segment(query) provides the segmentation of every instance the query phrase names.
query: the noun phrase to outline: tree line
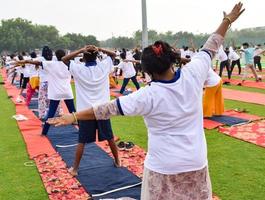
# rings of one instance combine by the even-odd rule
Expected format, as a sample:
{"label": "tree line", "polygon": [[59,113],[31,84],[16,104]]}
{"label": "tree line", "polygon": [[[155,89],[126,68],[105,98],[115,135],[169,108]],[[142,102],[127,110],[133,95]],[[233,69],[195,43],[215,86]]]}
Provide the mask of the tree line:
{"label": "tree line", "polygon": [[[141,45],[141,37],[142,33],[139,30],[134,33],[132,37],[113,37],[103,41],[98,41],[96,36],[90,35],[85,36],[85,35],[74,33],[68,33],[64,35],[60,35],[58,30],[54,26],[38,25],[33,23],[25,19],[18,18],[14,19],[2,20],[0,27],[0,52],[12,52],[29,51],[42,48],[45,44],[54,49],[58,49],[59,48],[73,50],[81,47],[87,44],[93,44],[99,46],[111,48],[133,48]],[[192,40],[195,47],[198,48],[203,45],[209,36],[209,34],[195,34],[188,32],[181,32],[174,33],[170,31],[164,33],[160,33],[154,30],[149,30],[148,32],[150,44],[157,40],[163,40],[178,47],[189,46]],[[232,45],[232,43],[239,46],[244,42],[248,42],[254,44],[264,44],[265,40],[265,27],[258,27],[256,28],[238,30],[229,30],[226,40],[226,45]]]}
{"label": "tree line", "polygon": [[0,52],[6,51],[11,52],[31,51],[33,50],[42,48],[45,45],[47,45],[53,49],[57,49],[59,48],[73,50],[83,46],[89,44],[99,45],[99,41],[97,40],[95,36],[91,35],[84,36],[84,35],[73,33],[68,33],[62,36],[60,35],[58,30],[53,26],[40,25],[32,24],[32,22],[21,18],[17,18],[15,19],[1,20],[0,33]]}

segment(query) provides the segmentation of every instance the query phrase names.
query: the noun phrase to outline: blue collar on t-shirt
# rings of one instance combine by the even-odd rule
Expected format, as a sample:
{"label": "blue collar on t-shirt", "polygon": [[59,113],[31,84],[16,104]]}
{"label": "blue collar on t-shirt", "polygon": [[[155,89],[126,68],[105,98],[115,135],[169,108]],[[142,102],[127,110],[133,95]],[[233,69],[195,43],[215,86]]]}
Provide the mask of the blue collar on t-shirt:
{"label": "blue collar on t-shirt", "polygon": [[95,66],[97,65],[97,62],[95,61],[89,61],[91,62],[86,62],[85,65],[86,67]]}
{"label": "blue collar on t-shirt", "polygon": [[154,80],[151,82],[158,82],[167,84],[176,82],[180,77],[181,72],[181,68],[179,68],[175,73],[175,77],[174,75],[173,79],[169,80]]}

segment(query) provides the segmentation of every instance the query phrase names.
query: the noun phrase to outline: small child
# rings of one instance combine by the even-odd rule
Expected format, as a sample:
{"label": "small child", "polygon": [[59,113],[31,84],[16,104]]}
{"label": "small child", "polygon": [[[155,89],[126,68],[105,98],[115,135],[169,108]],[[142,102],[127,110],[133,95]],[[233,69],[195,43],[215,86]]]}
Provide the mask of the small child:
{"label": "small child", "polygon": [[124,52],[123,51],[120,55],[120,56],[122,60],[117,67],[123,71],[123,75],[124,77],[122,86],[120,90],[120,93],[123,94],[127,85],[131,79],[138,91],[140,88],[140,86],[137,80],[137,76],[136,71],[134,67],[132,62],[126,61],[126,53]]}

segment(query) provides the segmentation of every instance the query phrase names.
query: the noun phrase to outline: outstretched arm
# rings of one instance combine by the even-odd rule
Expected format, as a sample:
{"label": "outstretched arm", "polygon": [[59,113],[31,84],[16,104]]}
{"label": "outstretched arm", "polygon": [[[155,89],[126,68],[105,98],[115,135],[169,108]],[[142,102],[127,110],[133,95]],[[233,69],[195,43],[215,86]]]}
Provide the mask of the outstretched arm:
{"label": "outstretched arm", "polygon": [[135,60],[125,59],[124,62],[130,62],[138,64],[141,64],[141,61],[139,60]]}
{"label": "outstretched arm", "polygon": [[19,65],[23,65],[28,64],[37,65],[35,66],[41,65],[41,62],[39,61],[27,60],[23,60],[21,61],[17,61],[16,64]]}
{"label": "outstretched arm", "polygon": [[108,119],[112,116],[120,115],[120,113],[117,104],[117,100],[113,100],[109,102],[95,107],[84,110],[79,112],[68,114],[66,114],[60,117],[48,119],[48,121],[47,121],[49,124],[57,126],[68,125],[78,121],[79,120],[93,120],[95,119],[100,120],[104,120]]}

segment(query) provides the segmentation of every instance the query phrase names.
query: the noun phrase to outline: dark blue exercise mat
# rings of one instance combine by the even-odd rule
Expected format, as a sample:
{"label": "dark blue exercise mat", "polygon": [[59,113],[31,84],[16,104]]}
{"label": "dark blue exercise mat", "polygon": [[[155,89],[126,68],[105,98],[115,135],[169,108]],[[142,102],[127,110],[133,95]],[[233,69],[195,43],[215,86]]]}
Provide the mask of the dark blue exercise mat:
{"label": "dark blue exercise mat", "polygon": [[226,125],[231,126],[244,123],[248,123],[246,122],[250,121],[245,119],[234,117],[223,115],[219,116],[215,116],[206,118],[207,119],[221,123]]}
{"label": "dark blue exercise mat", "polygon": [[32,109],[38,109],[38,101],[36,100],[31,100],[30,105],[29,103],[29,108]]}
{"label": "dark blue exercise mat", "polygon": [[[136,199],[140,199],[141,184],[141,179],[135,175],[126,168],[115,168],[113,160],[107,153],[94,143],[85,145],[85,149],[80,165],[78,179],[84,188],[92,195],[100,194],[122,188],[122,190],[111,193],[106,194],[101,196],[96,196],[92,199],[115,198],[126,197],[130,197]],[[74,162],[76,146],[78,142],[78,133],[77,129],[73,126],[65,126],[63,127],[51,127],[48,133],[48,137],[53,145],[66,163],[68,167],[72,166],[73,162]],[[130,188],[124,189],[128,186],[135,186]]]}

